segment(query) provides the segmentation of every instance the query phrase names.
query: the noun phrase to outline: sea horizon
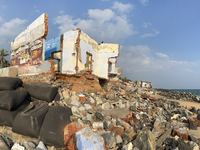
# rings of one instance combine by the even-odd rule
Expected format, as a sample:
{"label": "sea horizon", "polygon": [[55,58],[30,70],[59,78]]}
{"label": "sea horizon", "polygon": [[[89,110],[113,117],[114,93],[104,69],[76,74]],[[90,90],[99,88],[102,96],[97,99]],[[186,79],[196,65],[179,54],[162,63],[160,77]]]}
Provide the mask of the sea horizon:
{"label": "sea horizon", "polygon": [[190,93],[188,92],[192,93],[198,97],[200,97],[200,89],[169,89],[169,90],[181,92]]}

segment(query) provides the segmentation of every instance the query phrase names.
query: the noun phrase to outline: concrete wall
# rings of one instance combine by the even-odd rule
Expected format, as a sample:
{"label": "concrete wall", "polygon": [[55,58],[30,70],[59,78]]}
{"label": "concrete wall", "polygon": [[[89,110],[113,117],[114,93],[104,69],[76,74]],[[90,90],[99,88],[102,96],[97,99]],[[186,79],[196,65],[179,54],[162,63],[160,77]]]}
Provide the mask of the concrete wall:
{"label": "concrete wall", "polygon": [[22,68],[18,68],[18,76],[34,75],[36,75],[44,73],[48,73],[52,71],[51,67],[52,67],[51,61],[46,60],[48,61],[44,61],[39,65],[31,66],[27,66]]}
{"label": "concrete wall", "polygon": [[18,74],[18,68],[14,67],[8,67],[0,69],[0,77],[16,77]]}
{"label": "concrete wall", "polygon": [[76,66],[76,57],[77,55],[76,50],[76,46],[75,44],[78,37],[78,30],[71,30],[63,34],[63,43],[62,60],[62,73],[71,74],[75,74],[76,72],[75,68]]}
{"label": "concrete wall", "polygon": [[91,54],[92,56],[92,68],[91,68],[93,72],[92,73],[96,75],[96,71],[94,70],[97,70],[98,66],[98,48],[99,44],[89,36],[82,31],[81,30],[80,39],[80,49],[81,55],[81,59],[82,60],[78,59],[78,67],[79,71],[84,70],[85,68],[87,53]]}
{"label": "concrete wall", "polygon": [[11,51],[15,50],[19,48],[24,45],[24,46],[42,37],[46,37],[48,33],[48,15],[44,13],[42,15],[38,17],[35,21],[28,26],[26,30],[25,30],[16,37],[14,41],[11,42]]}
{"label": "concrete wall", "polygon": [[[86,63],[87,53],[88,53],[93,56],[92,57],[92,73],[98,76],[98,77],[108,79],[109,71],[109,58],[115,58],[119,56],[119,45],[117,44],[100,44],[93,39],[89,36],[79,29],[75,30],[72,30],[68,32],[64,33],[63,40],[63,45],[62,66],[62,73],[73,74],[82,70],[86,69],[85,65]],[[112,68],[112,70],[115,70],[115,68]],[[115,65],[111,66],[115,67]]]}

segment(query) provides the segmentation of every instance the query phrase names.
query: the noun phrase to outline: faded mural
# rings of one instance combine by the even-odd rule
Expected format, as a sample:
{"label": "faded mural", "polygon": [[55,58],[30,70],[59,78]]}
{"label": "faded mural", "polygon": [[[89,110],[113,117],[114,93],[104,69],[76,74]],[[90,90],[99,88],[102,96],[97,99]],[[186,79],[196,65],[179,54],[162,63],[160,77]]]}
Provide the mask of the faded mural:
{"label": "faded mural", "polygon": [[11,55],[11,66],[19,65],[17,66],[20,68],[24,67],[28,65],[28,66],[37,65],[42,63],[43,46],[43,40],[37,40],[28,45],[24,46],[24,48],[21,48],[17,50],[12,52]]}

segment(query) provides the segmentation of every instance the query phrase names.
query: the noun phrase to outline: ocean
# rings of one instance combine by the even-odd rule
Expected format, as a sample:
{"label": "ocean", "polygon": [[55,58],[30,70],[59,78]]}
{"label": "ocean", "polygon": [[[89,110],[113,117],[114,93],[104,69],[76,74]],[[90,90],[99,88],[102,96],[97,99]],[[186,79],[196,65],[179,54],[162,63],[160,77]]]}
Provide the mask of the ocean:
{"label": "ocean", "polygon": [[194,94],[198,97],[200,97],[200,89],[172,89],[170,90],[182,92],[189,93],[189,92]]}

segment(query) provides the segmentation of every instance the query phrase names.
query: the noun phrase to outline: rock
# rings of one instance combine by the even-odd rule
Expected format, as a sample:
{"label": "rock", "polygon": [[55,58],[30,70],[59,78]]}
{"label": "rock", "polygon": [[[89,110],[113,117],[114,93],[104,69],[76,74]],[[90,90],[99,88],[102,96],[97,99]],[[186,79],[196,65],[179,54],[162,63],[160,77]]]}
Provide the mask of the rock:
{"label": "rock", "polygon": [[117,134],[116,137],[116,144],[119,144],[123,142],[123,141],[120,135]]}
{"label": "rock", "polygon": [[199,108],[199,112],[197,116],[197,120],[200,120],[200,110]]}
{"label": "rock", "polygon": [[104,119],[103,113],[102,115],[98,110],[95,114],[96,119],[100,121],[103,121]]}
{"label": "rock", "polygon": [[190,150],[199,150],[199,148],[198,144],[192,141],[189,141],[187,144],[191,147],[193,148]]}
{"label": "rock", "polygon": [[78,118],[82,118],[83,117],[81,113],[80,113],[78,108],[74,106],[73,105],[71,109],[73,116],[74,116]]}
{"label": "rock", "polygon": [[106,133],[102,135],[103,139],[104,137],[105,143],[109,148],[115,148],[116,146],[116,141],[115,134],[113,133]]}
{"label": "rock", "polygon": [[133,149],[133,145],[130,141],[127,145],[123,146],[122,150],[132,150]]}
{"label": "rock", "polygon": [[104,103],[102,105],[102,110],[109,110],[111,106],[108,102]]}
{"label": "rock", "polygon": [[193,122],[189,122],[189,129],[193,130],[197,130],[197,125]]}
{"label": "rock", "polygon": [[153,134],[150,130],[145,130],[147,131],[139,131],[137,137],[133,142],[133,145],[140,149],[145,150],[155,150],[156,148],[156,143],[155,138]]}
{"label": "rock", "polygon": [[69,99],[70,97],[69,91],[67,90],[65,90],[62,92],[64,99]]}
{"label": "rock", "polygon": [[30,141],[26,141],[22,144],[26,149],[29,148],[36,148],[36,144]]}
{"label": "rock", "polygon": [[5,150],[10,150],[10,149],[7,145],[2,137],[0,135],[0,149]]}
{"label": "rock", "polygon": [[78,107],[82,106],[80,105],[82,104],[75,100],[71,102],[72,105]]}
{"label": "rock", "polygon": [[94,122],[92,125],[93,129],[98,129],[103,130],[104,129],[103,122]]}
{"label": "rock", "polygon": [[193,148],[188,144],[186,143],[181,139],[180,138],[176,141],[178,141],[178,149],[181,150],[191,150]]}
{"label": "rock", "polygon": [[124,132],[122,136],[122,138],[125,144],[126,144],[131,141],[135,139],[136,135],[136,131],[135,133],[134,129],[130,128],[130,129],[127,128]]}
{"label": "rock", "polygon": [[93,97],[89,97],[89,100],[91,104],[94,104],[95,103],[95,99]]}
{"label": "rock", "polygon": [[75,134],[76,140],[76,148],[80,150],[104,150],[104,141],[103,137],[95,133],[88,127],[85,128],[75,133],[77,134]]}

